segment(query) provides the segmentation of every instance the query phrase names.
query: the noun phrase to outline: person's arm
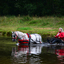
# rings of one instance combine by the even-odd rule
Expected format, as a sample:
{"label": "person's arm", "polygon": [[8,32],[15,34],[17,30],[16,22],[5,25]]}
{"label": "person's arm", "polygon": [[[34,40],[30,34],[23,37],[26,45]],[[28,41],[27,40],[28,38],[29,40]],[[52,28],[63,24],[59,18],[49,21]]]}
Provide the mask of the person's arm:
{"label": "person's arm", "polygon": [[59,37],[57,36],[56,34],[55,38]]}
{"label": "person's arm", "polygon": [[[57,38],[59,36],[57,35],[54,37]],[[58,34],[58,33],[57,32],[57,34]]]}

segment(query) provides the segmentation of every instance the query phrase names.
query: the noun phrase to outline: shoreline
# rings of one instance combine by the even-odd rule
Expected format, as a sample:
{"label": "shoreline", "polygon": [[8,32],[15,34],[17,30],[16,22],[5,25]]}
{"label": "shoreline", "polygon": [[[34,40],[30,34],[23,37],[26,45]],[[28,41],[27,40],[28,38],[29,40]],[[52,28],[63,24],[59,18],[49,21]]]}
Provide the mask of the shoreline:
{"label": "shoreline", "polygon": [[[42,28],[40,29],[36,30],[38,29],[30,30],[18,30],[24,33],[30,33],[31,34],[36,33],[41,35],[43,37],[41,38],[53,37],[55,37],[53,36],[57,34],[57,31],[52,30],[54,31],[50,30],[52,29],[48,30],[46,28],[46,31],[44,27],[43,29],[45,30],[42,30]],[[0,36],[11,37],[12,35],[12,31],[0,31]],[[17,31],[16,29],[15,31]]]}
{"label": "shoreline", "polygon": [[62,27],[64,30],[64,17],[55,17],[51,16],[43,17],[37,17],[23,16],[18,17],[16,16],[1,16],[0,19],[0,35],[4,36],[8,36],[11,37],[11,31],[20,31],[26,33],[31,33],[29,34],[35,33],[40,34],[43,38],[46,37],[50,37],[48,36],[52,37],[57,34],[59,28]]}

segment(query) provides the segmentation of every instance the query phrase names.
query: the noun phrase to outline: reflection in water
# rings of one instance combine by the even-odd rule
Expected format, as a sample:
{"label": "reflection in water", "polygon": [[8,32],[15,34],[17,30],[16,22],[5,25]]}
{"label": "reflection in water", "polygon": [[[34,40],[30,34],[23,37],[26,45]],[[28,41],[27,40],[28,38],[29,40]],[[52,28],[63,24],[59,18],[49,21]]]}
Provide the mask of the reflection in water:
{"label": "reflection in water", "polygon": [[23,63],[36,64],[40,64],[40,59],[38,55],[41,53],[42,46],[40,45],[34,45],[30,46],[26,45],[22,45],[18,47],[18,52],[16,52],[16,48],[14,49],[13,47],[12,51],[13,59],[15,64],[18,63]]}
{"label": "reflection in water", "polygon": [[47,49],[46,53],[52,53],[58,55],[55,57],[57,57],[59,64],[64,64],[64,46],[59,45],[57,46],[51,46],[47,47]]}
{"label": "reflection in water", "polygon": [[[15,45],[11,40],[11,38],[5,37],[3,38],[2,36],[0,39],[0,64],[64,64],[64,45],[50,45],[46,43],[41,45],[36,44],[28,46],[27,45],[23,46],[25,45],[17,47]],[[10,57],[11,53],[11,49],[12,51],[12,57]],[[9,44],[12,43],[14,44]]]}
{"label": "reflection in water", "polygon": [[60,61],[61,61],[61,64],[64,64],[64,48],[62,46],[60,49],[57,49],[56,48],[55,53]]}
{"label": "reflection in water", "polygon": [[11,63],[16,64],[43,64],[41,63],[45,64],[43,63],[48,64],[63,64],[64,62],[64,50],[63,46],[57,46],[53,45],[45,46],[46,45],[42,46],[44,45],[40,45],[36,44],[38,45],[29,45],[31,46],[26,45],[22,45],[18,47],[18,51],[16,51],[16,48],[13,48],[12,50],[13,60],[12,58],[13,62]]}

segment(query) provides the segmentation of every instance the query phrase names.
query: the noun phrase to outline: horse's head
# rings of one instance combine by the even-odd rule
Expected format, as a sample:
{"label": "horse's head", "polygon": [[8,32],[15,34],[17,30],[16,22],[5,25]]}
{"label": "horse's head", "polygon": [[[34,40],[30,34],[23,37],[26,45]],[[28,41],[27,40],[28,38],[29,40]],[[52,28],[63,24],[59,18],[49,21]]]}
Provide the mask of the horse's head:
{"label": "horse's head", "polygon": [[12,32],[12,41],[15,42],[17,38],[17,34],[14,32]]}

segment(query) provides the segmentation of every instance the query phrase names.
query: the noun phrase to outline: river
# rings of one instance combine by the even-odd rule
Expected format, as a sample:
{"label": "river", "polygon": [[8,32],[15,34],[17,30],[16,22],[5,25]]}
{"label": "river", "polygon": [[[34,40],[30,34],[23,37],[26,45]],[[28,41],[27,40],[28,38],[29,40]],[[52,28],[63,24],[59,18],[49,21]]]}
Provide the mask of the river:
{"label": "river", "polygon": [[64,64],[64,46],[60,45],[48,45],[47,43],[45,44],[30,44],[30,46],[26,45],[22,45],[18,47],[18,45],[17,47],[13,41],[12,43],[12,39],[8,37],[0,37],[0,64]]}

